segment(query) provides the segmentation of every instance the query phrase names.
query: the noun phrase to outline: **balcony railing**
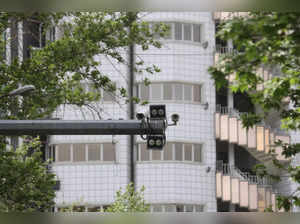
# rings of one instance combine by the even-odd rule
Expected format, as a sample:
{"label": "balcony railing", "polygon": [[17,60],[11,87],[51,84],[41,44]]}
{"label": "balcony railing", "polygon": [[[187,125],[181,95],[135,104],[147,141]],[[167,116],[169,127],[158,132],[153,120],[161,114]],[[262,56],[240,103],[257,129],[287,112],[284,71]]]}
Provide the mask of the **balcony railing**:
{"label": "balcony railing", "polygon": [[276,195],[272,188],[272,180],[266,177],[262,178],[248,173],[244,173],[234,166],[227,164],[223,163],[223,161],[217,161],[216,172],[216,196],[223,201],[225,201],[247,208],[251,211],[263,211],[267,208],[272,208],[273,211],[277,211],[276,204]]}
{"label": "balcony railing", "polygon": [[251,128],[247,129],[244,127],[240,118],[241,113],[240,113],[235,109],[226,107],[222,107],[218,104],[216,108],[215,121],[215,134],[217,139],[231,143],[236,144],[245,148],[257,159],[263,162],[267,162],[271,160],[275,157],[279,160],[284,161],[290,161],[282,155],[283,150],[281,146],[275,146],[275,141],[280,140],[284,143],[290,144],[290,136],[282,131],[272,129],[265,124],[261,124],[255,125]]}

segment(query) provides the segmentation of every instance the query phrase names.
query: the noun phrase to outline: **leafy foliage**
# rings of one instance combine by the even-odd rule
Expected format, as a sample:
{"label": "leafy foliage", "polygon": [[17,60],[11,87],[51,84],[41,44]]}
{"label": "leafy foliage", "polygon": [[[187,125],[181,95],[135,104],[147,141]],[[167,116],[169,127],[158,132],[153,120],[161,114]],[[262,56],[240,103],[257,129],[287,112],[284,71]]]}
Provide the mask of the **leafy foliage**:
{"label": "leafy foliage", "polygon": [[47,168],[48,163],[43,161],[42,154],[40,150],[41,144],[38,139],[26,143],[19,147],[16,151],[12,150],[7,150],[2,138],[2,143],[0,149],[0,211],[5,212],[21,212],[44,211],[49,211],[54,205],[55,191],[54,193],[55,179],[55,175],[49,172]]}
{"label": "leafy foliage", "polygon": [[[300,13],[262,12],[251,12],[248,16],[232,18],[223,23],[220,30],[217,35],[223,40],[232,40],[235,50],[230,54],[226,54],[221,57],[220,63],[208,69],[216,83],[216,87],[220,88],[228,84],[233,92],[245,92],[250,96],[253,103],[262,109],[255,115],[242,116],[243,124],[248,127],[267,117],[273,111],[279,112],[283,129],[289,130],[300,130],[300,33]],[[288,211],[292,205],[300,206],[300,198],[296,196],[299,191],[299,187],[293,194],[286,196],[282,196],[278,197],[278,205]],[[294,181],[299,184],[300,182],[300,167],[290,165],[286,166],[279,163],[279,161],[274,161],[275,165],[289,173]],[[294,144],[286,145],[279,142],[277,144],[283,145],[284,155],[288,158],[296,155],[299,151],[299,144]],[[266,70],[271,72],[274,75],[266,81],[259,72],[262,67]],[[233,75],[233,82],[228,83],[229,77]],[[292,107],[287,107],[286,101],[288,101]],[[261,84],[265,88],[256,88]]]}
{"label": "leafy foliage", "polygon": [[143,186],[140,190],[136,191],[134,189],[133,183],[129,183],[131,184],[128,184],[124,192],[123,193],[121,188],[118,192],[117,190],[115,201],[111,206],[109,206],[105,212],[123,213],[142,212],[148,212],[149,210],[149,205],[145,203],[144,196],[144,192],[145,188]]}

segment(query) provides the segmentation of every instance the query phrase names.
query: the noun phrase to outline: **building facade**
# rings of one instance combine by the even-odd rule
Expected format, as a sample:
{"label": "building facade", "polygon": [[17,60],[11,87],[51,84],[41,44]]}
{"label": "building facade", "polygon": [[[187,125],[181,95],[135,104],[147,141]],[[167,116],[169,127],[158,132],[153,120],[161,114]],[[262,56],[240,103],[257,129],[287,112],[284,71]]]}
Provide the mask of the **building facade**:
{"label": "building facade", "polygon": [[[246,95],[232,93],[225,88],[216,92],[213,80],[206,70],[217,62],[219,54],[231,53],[233,47],[230,42],[224,43],[215,38],[215,30],[222,16],[208,12],[155,12],[144,14],[143,19],[151,24],[159,22],[167,23],[171,28],[168,36],[161,40],[164,46],[160,49],[152,48],[146,51],[135,47],[135,60],[142,60],[147,64],[156,64],[162,71],[156,75],[136,74],[134,88],[136,96],[153,104],[165,104],[168,117],[175,112],[181,116],[177,126],[168,128],[166,133],[167,143],[162,151],[146,149],[146,142],[139,136],[135,136],[133,149],[129,136],[49,136],[49,146],[46,150],[46,158],[53,158],[52,168],[60,182],[60,188],[56,193],[56,210],[76,204],[76,211],[96,211],[113,203],[116,191],[127,186],[132,177],[131,150],[134,150],[134,181],[137,190],[145,185],[145,199],[151,206],[151,212],[205,212],[228,211],[262,211],[269,207],[276,211],[275,200],[276,194],[288,194],[296,188],[288,178],[279,183],[255,176],[251,169],[255,164],[264,163],[270,172],[278,175],[278,171],[272,164],[272,157],[268,153],[275,140],[294,143],[300,141],[299,135],[295,133],[287,134],[279,130],[278,116],[274,113],[269,120],[248,130],[244,129],[239,118],[240,112],[256,111],[255,105],[251,105]],[[125,100],[102,90],[103,98],[93,106],[101,111],[101,116],[88,110],[67,106],[60,106],[52,116],[67,120],[112,119],[129,119],[129,110]],[[105,73],[114,81],[117,87],[128,86],[128,68],[105,56],[98,56],[102,63],[100,70]],[[19,35],[23,37],[21,57],[27,54],[27,45],[42,47],[43,39],[37,44],[24,35]],[[267,79],[276,72],[261,70],[262,77]],[[148,105],[135,107],[135,112],[148,112]],[[281,148],[276,148],[277,158],[282,161]],[[58,29],[55,34],[51,33],[47,38],[60,37]],[[152,81],[148,87],[143,84],[145,77]],[[21,33],[27,23],[15,30]],[[89,83],[82,83],[86,88],[90,88]],[[8,50],[7,54],[15,53]]]}

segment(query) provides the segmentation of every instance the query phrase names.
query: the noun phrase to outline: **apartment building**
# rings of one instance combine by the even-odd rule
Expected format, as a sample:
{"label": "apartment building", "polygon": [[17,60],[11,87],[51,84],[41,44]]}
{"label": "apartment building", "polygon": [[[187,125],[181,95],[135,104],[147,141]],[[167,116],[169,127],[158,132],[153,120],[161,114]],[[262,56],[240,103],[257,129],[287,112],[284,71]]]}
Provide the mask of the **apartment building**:
{"label": "apartment building", "polygon": [[[296,186],[292,186],[287,178],[278,184],[267,178],[259,178],[251,171],[254,164],[263,163],[275,174],[279,172],[272,164],[272,156],[268,153],[272,144],[279,139],[285,142],[300,142],[298,133],[287,134],[279,130],[278,115],[271,116],[269,120],[248,130],[244,129],[239,118],[241,113],[256,110],[255,105],[250,104],[247,96],[243,94],[234,94],[225,88],[217,92],[207,69],[218,61],[218,55],[232,52],[232,45],[215,39],[215,32],[218,22],[225,17],[209,12],[155,12],[143,14],[143,19],[151,23],[164,22],[170,25],[170,34],[162,41],[163,47],[159,49],[154,48],[144,51],[136,46],[135,58],[144,60],[146,64],[155,64],[162,70],[158,75],[136,74],[134,87],[136,96],[153,104],[165,104],[168,117],[175,112],[181,116],[178,125],[167,129],[167,143],[162,151],[147,149],[145,140],[136,135],[132,149],[129,136],[49,136],[49,146],[45,151],[46,158],[53,158],[52,168],[60,182],[60,187],[56,194],[56,210],[75,204],[77,211],[96,211],[109,205],[114,201],[116,191],[125,187],[133,177],[137,190],[145,185],[145,199],[151,206],[151,212],[205,212],[228,211],[262,211],[269,206],[276,210],[275,201],[276,194],[289,194]],[[91,111],[69,106],[60,106],[52,116],[68,120],[101,119],[129,119],[128,105],[123,99],[101,90],[103,97],[100,102],[95,103],[95,107],[101,109],[101,118]],[[17,55],[24,57],[29,55],[28,46],[41,47],[45,41],[40,34],[40,26],[21,24],[17,30],[23,41],[22,50]],[[117,63],[108,57],[98,56],[102,62],[101,71],[109,75],[117,87],[128,86],[128,68]],[[30,37],[22,34],[22,30],[27,27],[34,29],[41,38],[37,43]],[[56,38],[60,35],[58,29],[51,31],[45,38]],[[148,105],[135,107],[136,112],[148,112]],[[276,148],[277,158],[287,163],[281,155],[281,148]],[[261,71],[265,79],[271,76],[273,71]],[[131,151],[134,150],[134,172],[132,172]],[[145,86],[142,81],[146,77],[152,82],[149,86]],[[88,82],[83,84],[87,89],[91,87]]]}

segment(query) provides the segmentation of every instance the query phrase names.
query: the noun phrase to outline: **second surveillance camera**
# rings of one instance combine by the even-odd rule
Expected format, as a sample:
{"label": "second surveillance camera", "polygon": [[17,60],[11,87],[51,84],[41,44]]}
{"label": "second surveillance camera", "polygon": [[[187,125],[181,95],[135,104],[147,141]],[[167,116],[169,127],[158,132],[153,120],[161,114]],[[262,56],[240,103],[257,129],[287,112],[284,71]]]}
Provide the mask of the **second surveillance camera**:
{"label": "second surveillance camera", "polygon": [[145,117],[144,113],[138,113],[137,112],[136,117],[138,120],[143,120]]}
{"label": "second surveillance camera", "polygon": [[175,123],[177,123],[179,120],[180,116],[177,114],[172,114],[171,116],[171,120]]}

